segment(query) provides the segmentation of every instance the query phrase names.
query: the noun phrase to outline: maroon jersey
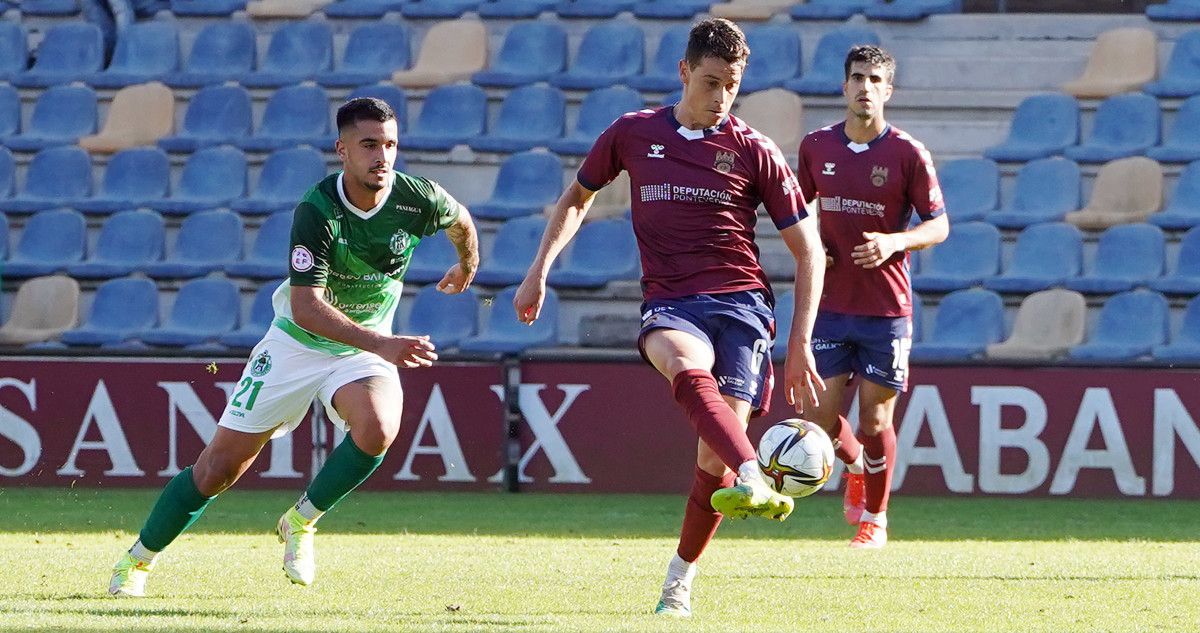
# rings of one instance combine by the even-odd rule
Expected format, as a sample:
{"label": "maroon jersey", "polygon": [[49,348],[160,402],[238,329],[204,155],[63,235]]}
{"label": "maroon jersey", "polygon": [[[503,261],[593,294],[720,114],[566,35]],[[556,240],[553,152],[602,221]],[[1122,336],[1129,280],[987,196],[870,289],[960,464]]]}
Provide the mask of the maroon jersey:
{"label": "maroon jersey", "polygon": [[835,263],[827,268],[820,310],[844,314],[895,317],[911,315],[911,284],[907,252],[896,253],[879,267],[869,270],[853,263],[852,248],[865,242],[864,232],[893,233],[905,230],[914,211],[925,221],[946,212],[930,153],[923,145],[902,131],[890,126],[877,138],[866,144],[854,143],[844,133],[844,122],[809,133],[800,144],[797,174],[807,202],[818,199],[818,216],[822,242]]}
{"label": "maroon jersey", "polygon": [[702,293],[724,293],[755,289],[771,291],[753,238],[758,206],[763,203],[778,230],[799,222],[805,215],[796,178],[779,149],[772,141],[732,116],[711,129],[689,130],[676,121],[671,107],[629,113],[618,119],[598,138],[577,174],[579,184],[594,192],[613,180],[623,169],[630,174],[633,225],[641,255],[643,294],[647,300],[673,298]]}

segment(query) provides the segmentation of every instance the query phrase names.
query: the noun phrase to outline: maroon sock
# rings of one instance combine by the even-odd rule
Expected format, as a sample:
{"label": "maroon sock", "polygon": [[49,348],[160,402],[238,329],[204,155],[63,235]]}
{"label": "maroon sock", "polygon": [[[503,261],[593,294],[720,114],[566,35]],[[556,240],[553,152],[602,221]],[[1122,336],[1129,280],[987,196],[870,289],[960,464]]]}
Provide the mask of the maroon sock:
{"label": "maroon sock", "polygon": [[844,416],[839,415],[836,430],[834,436],[835,456],[844,463],[851,464],[856,460],[862,451],[862,445],[855,435],[850,425]]}
{"label": "maroon sock", "polygon": [[741,423],[719,392],[716,381],[709,371],[694,369],[680,372],[673,380],[673,392],[675,400],[679,403],[700,437],[730,469],[736,472],[740,465],[757,457],[754,448],[749,440]]}
{"label": "maroon sock", "polygon": [[714,510],[709,499],[716,490],[732,485],[735,477],[734,473],[728,471],[724,477],[717,477],[697,467],[692,488],[687,501],[677,552],[682,559],[688,562],[695,562],[701,555],[708,544],[712,539],[724,515]]}
{"label": "maroon sock", "polygon": [[865,499],[866,511],[875,514],[886,510],[889,496],[896,454],[896,436],[894,428],[890,426],[875,436],[862,434],[858,435],[864,450]]}

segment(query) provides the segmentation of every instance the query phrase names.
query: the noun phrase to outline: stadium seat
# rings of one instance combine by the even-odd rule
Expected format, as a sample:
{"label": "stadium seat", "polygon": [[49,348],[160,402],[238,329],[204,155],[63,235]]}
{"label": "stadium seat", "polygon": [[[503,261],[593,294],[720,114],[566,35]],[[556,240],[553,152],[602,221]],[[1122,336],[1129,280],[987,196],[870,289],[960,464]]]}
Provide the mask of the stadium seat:
{"label": "stadium seat", "polygon": [[557,295],[553,289],[548,288],[539,318],[531,325],[527,325],[517,320],[513,302],[517,288],[513,286],[505,289],[494,297],[486,325],[479,335],[465,338],[459,342],[459,349],[464,352],[502,354],[515,354],[534,347],[552,346],[556,343],[559,307]]}
{"label": "stadium seat", "polygon": [[1161,136],[1161,115],[1156,98],[1142,93],[1116,95],[1105,99],[1097,109],[1091,136],[1081,145],[1067,148],[1064,153],[1068,158],[1085,163],[1101,163],[1125,157],[1140,155],[1159,143]]}
{"label": "stadium seat", "polygon": [[246,12],[250,17],[267,20],[272,19],[297,19],[306,18],[318,11],[331,2],[331,0],[250,0],[246,6]]}
{"label": "stadium seat", "polygon": [[287,262],[291,231],[293,212],[289,210],[275,213],[267,217],[258,229],[249,254],[244,260],[230,263],[224,267],[229,276],[266,280],[279,278],[288,275],[288,266]]}
{"label": "stadium seat", "polygon": [[354,90],[347,96],[347,100],[363,97],[369,97],[383,100],[392,108],[395,114],[399,133],[404,134],[407,130],[407,97],[404,89],[389,83],[380,83],[362,86]]}
{"label": "stadium seat", "polygon": [[69,265],[66,270],[71,276],[82,279],[107,279],[129,275],[146,265],[161,260],[164,252],[165,230],[163,218],[156,212],[145,210],[122,211],[107,219],[101,229],[92,255],[85,261]]}
{"label": "stadium seat", "polygon": [[106,281],[98,287],[86,322],[78,328],[64,332],[61,339],[65,344],[79,346],[95,346],[106,344],[121,343],[158,324],[158,292],[153,281],[141,278],[123,278]]}
{"label": "stadium seat", "polygon": [[[243,20],[228,21],[214,21],[203,27],[198,33],[182,70],[167,76],[165,83],[176,88],[186,87],[193,88],[235,80],[254,71],[257,54],[256,35],[252,25]],[[195,0],[192,4],[199,5],[206,0]]]}
{"label": "stadium seat", "polygon": [[1068,355],[1072,360],[1110,362],[1133,361],[1151,353],[1153,347],[1166,343],[1168,335],[1168,304],[1161,294],[1143,289],[1125,292],[1113,296],[1106,301],[1097,319],[1096,326],[1087,342],[1071,349]]}
{"label": "stadium seat", "polygon": [[1200,297],[1194,297],[1187,305],[1184,311],[1181,327],[1177,335],[1173,337],[1169,344],[1153,346],[1152,355],[1155,360],[1176,363],[1183,363],[1194,364],[1200,361]]}
{"label": "stadium seat", "polygon": [[333,53],[332,30],[328,24],[318,21],[286,22],[272,34],[265,58],[256,71],[243,74],[238,80],[242,85],[252,88],[276,88],[293,85],[306,80],[314,80],[319,76],[332,70]]}
{"label": "stadium seat", "polygon": [[23,213],[29,213],[69,205],[72,201],[92,196],[93,189],[91,160],[86,152],[75,146],[57,146],[42,150],[35,154],[26,168],[24,186],[17,195],[9,199],[0,199],[0,211]]}
{"label": "stadium seat", "polygon": [[107,164],[101,186],[94,196],[74,201],[71,206],[83,212],[106,213],[141,207],[152,207],[168,195],[171,172],[170,162],[166,154],[158,148],[140,147],[120,151],[113,155]]}
{"label": "stadium seat", "polygon": [[274,92],[267,101],[262,121],[255,134],[238,142],[239,146],[248,151],[267,152],[306,144],[321,148],[332,148],[336,135],[332,122],[329,97],[324,90],[314,85],[302,84],[284,87]]}
{"label": "stadium seat", "polygon": [[935,14],[958,13],[962,12],[963,5],[962,0],[891,0],[891,2],[873,4],[864,9],[864,13],[867,18],[873,20],[904,21],[916,21]]}
{"label": "stadium seat", "polygon": [[1150,287],[1154,290],[1170,295],[1195,295],[1200,294],[1200,228],[1193,228],[1184,234],[1180,242],[1175,265],[1171,273],[1159,279],[1151,281]]}
{"label": "stadium seat", "polygon": [[797,93],[809,95],[841,95],[845,77],[844,62],[848,52],[853,46],[865,44],[880,45],[880,37],[873,31],[866,28],[850,26],[843,26],[824,34],[818,42],[811,68],[800,77],[786,81],[784,87]]}
{"label": "stadium seat", "polygon": [[[684,56],[690,32],[690,25],[677,25],[668,28],[661,34],[655,53],[646,68],[644,74],[632,76],[625,82],[631,87],[639,90],[656,91],[668,91],[678,89],[681,85],[678,63]],[[654,2],[651,4],[661,4],[661,2]]]}
{"label": "stadium seat", "polygon": [[219,336],[218,341],[222,344],[232,348],[239,348],[243,349],[252,348],[265,336],[275,316],[272,300],[272,296],[283,280],[263,283],[256,292],[251,307],[249,318],[243,321],[241,327]]}
{"label": "stadium seat", "polygon": [[171,89],[158,81],[123,87],[117,91],[109,107],[107,117],[99,133],[79,138],[79,146],[93,153],[111,153],[132,147],[156,144],[158,140],[173,133],[175,100]]}
{"label": "stadium seat", "polygon": [[639,251],[630,221],[623,219],[610,219],[586,223],[581,227],[573,244],[557,268],[550,273],[548,281],[551,286],[558,288],[600,288],[612,281],[638,278],[640,267]]}
{"label": "stadium seat", "polygon": [[546,205],[555,202],[561,193],[563,180],[563,164],[556,154],[539,151],[529,151],[512,155],[501,164],[491,196],[488,200],[471,206],[471,213],[478,218],[501,220],[540,213]]}
{"label": "stadium seat", "polygon": [[998,273],[1000,264],[1000,233],[994,226],[981,222],[953,223],[947,240],[930,249],[921,265],[920,273],[913,276],[912,283],[913,289],[922,292],[947,292],[975,286]]}
{"label": "stadium seat", "polygon": [[15,162],[10,151],[0,143],[0,201],[8,198],[12,196],[15,188],[15,173],[16,169]]}
{"label": "stadium seat", "polygon": [[560,18],[589,18],[593,19],[612,18],[622,11],[631,11],[637,0],[561,0],[555,7],[556,12]]}
{"label": "stadium seat", "polygon": [[1093,48],[1082,76],[1061,86],[1064,92],[1079,98],[1103,98],[1126,92],[1140,90],[1143,85],[1153,80],[1157,73],[1157,37],[1151,29],[1137,27],[1111,29],[1099,35]]}
{"label": "stadium seat", "polygon": [[445,19],[461,17],[465,13],[476,9],[482,0],[411,0],[400,7],[401,13],[406,19]]}
{"label": "stadium seat", "polygon": [[1002,228],[1022,228],[1039,223],[1060,221],[1070,212],[1081,207],[1081,171],[1078,165],[1072,161],[1059,157],[1034,160],[1028,163],[1018,172],[1011,201],[999,210],[986,216],[988,221]]}
{"label": "stadium seat", "polygon": [[494,286],[504,286],[521,282],[534,258],[547,223],[543,217],[536,216],[511,219],[504,223],[496,233],[492,247],[490,256],[484,260],[475,277],[475,283]]}
{"label": "stadium seat", "polygon": [[[631,194],[629,177],[627,171],[622,171],[613,181],[603,187],[595,196],[587,214],[584,218],[584,222],[618,217],[627,219],[631,211]],[[556,205],[552,203],[545,206],[542,214],[548,218],[553,214]]]}
{"label": "stadium seat", "polygon": [[25,278],[53,274],[63,270],[71,264],[81,261],[85,252],[87,231],[83,216],[75,211],[67,209],[46,210],[31,216],[26,223],[16,247],[3,267],[3,273],[6,278]]}
{"label": "stadium seat", "polygon": [[793,156],[806,131],[802,102],[799,95],[781,88],[772,88],[747,95],[738,100],[735,107],[737,117],[760,133],[774,141],[784,154]]}
{"label": "stadium seat", "polygon": [[[949,161],[941,166],[937,173],[947,210],[955,222],[969,222],[986,219],[999,206],[1000,190],[1000,178],[999,167],[994,161],[984,158],[970,158]],[[1068,209],[1078,208],[1078,199]]]}
{"label": "stadium seat", "polygon": [[982,356],[988,345],[1000,342],[1005,336],[1003,301],[996,293],[981,289],[965,289],[950,293],[940,301],[930,334],[923,341],[914,343],[911,352],[910,361],[922,362],[931,361],[968,360]]}
{"label": "stadium seat", "polygon": [[322,10],[327,17],[346,18],[377,18],[382,17],[389,12],[399,12],[403,6],[410,0],[338,0],[323,7]]}
{"label": "stadium seat", "polygon": [[406,281],[418,283],[432,283],[440,281],[451,266],[459,262],[456,250],[444,232],[440,231],[434,235],[422,238],[416,247],[410,259],[410,263],[404,277]]}
{"label": "stadium seat", "polygon": [[633,9],[634,16],[641,19],[689,19],[700,13],[707,12],[711,5],[724,0],[639,0]]}
{"label": "stadium seat", "polygon": [[1036,224],[1025,229],[1018,236],[1010,264],[1002,274],[983,281],[984,288],[1009,293],[1027,293],[1064,285],[1069,280],[1081,275],[1083,263],[1082,233],[1075,227],[1064,222]]}
{"label": "stadium seat", "polygon": [[426,33],[416,60],[412,68],[392,73],[392,81],[400,86],[408,88],[433,88],[458,81],[469,80],[473,74],[486,68],[488,57],[488,46],[486,29],[481,21],[473,19],[461,19],[437,23]]}
{"label": "stadium seat", "polygon": [[489,134],[466,140],[473,150],[512,153],[546,145],[552,140],[557,140],[563,136],[565,129],[566,98],[558,88],[542,85],[531,85],[515,89],[505,97],[495,124]]}
{"label": "stadium seat", "polygon": [[644,43],[645,37],[641,28],[635,24],[607,22],[592,27],[585,33],[571,66],[567,71],[552,75],[550,81],[553,85],[566,89],[594,89],[622,83],[642,72],[644,63]]}
{"label": "stadium seat", "polygon": [[222,335],[230,333],[237,327],[240,315],[240,300],[237,287],[228,280],[215,278],[193,280],[186,283],[180,288],[166,322],[159,327],[145,331],[138,337],[146,343],[162,346],[181,347],[214,341]]}
{"label": "stadium seat", "polygon": [[219,144],[234,143],[249,136],[252,131],[252,110],[251,97],[246,89],[236,85],[210,85],[198,90],[190,100],[179,133],[158,140],[158,146],[169,152],[193,152],[200,148]]}
{"label": "stadium seat", "polygon": [[796,4],[790,8],[789,13],[793,20],[845,20],[884,0],[807,0],[807,2]]}
{"label": "stadium seat", "polygon": [[152,278],[162,278],[183,279],[204,276],[211,272],[225,268],[241,259],[244,230],[243,222],[237,214],[223,210],[212,210],[196,213],[186,218],[179,229],[172,252],[164,261],[150,263],[144,267],[144,272]]}
{"label": "stadium seat", "polygon": [[190,155],[183,168],[178,186],[170,197],[156,204],[157,209],[168,214],[185,214],[206,209],[227,206],[234,200],[244,197],[246,193],[247,159],[239,149],[225,145],[202,149]]}
{"label": "stadium seat", "polygon": [[457,294],[444,294],[433,285],[427,285],[416,293],[406,324],[401,328],[396,328],[396,333],[404,335],[427,335],[440,353],[444,349],[456,347],[462,339],[478,334],[479,297],[472,288]]}
{"label": "stadium seat", "polygon": [[1078,144],[1080,139],[1080,104],[1073,96],[1060,94],[1043,94],[1028,97],[1021,101],[1013,115],[1007,139],[999,145],[984,149],[984,157],[1003,162],[1023,162],[1062,154],[1069,147]]}
{"label": "stadium seat", "polygon": [[[1169,61],[1159,80],[1148,83],[1143,87],[1145,91],[1158,97],[1178,98],[1191,96],[1200,93],[1200,30],[1194,30],[1182,34],[1175,42]],[[1195,5],[1200,10],[1200,2]]]}
{"label": "stadium seat", "polygon": [[487,120],[487,95],[481,88],[468,84],[457,84],[436,88],[427,94],[416,122],[408,133],[399,139],[401,148],[424,150],[447,150],[484,134]]}
{"label": "stadium seat", "polygon": [[[0,138],[0,143],[15,151],[34,151],[58,145],[75,145],[81,137],[95,133],[97,129],[98,103],[96,92],[87,86],[79,85],[63,85],[48,88],[37,97],[28,124],[21,134]],[[18,105],[17,118],[19,123],[20,111]]]}
{"label": "stadium seat", "polygon": [[514,87],[547,80],[553,75],[562,72],[565,67],[568,53],[566,31],[555,23],[538,22],[516,23],[508,30],[498,55],[488,69],[473,73],[471,80],[479,86]]}
{"label": "stadium seat", "polygon": [[1147,17],[1152,20],[1171,21],[1193,21],[1200,20],[1200,3],[1195,0],[1167,0],[1167,2],[1159,4],[1147,4],[1145,11]]}
{"label": "stadium seat", "polygon": [[988,359],[1006,360],[1047,361],[1063,356],[1071,348],[1081,343],[1085,334],[1087,318],[1087,308],[1085,298],[1077,292],[1063,289],[1051,289],[1033,293],[1025,298],[1018,309],[1011,334],[1005,341],[986,346],[986,355]]}
{"label": "stadium seat", "polygon": [[170,12],[177,16],[194,16],[227,17],[238,11],[244,11],[246,7],[246,0],[170,0]]}
{"label": "stadium seat", "polygon": [[[749,64],[744,73],[740,89],[742,94],[783,86],[785,82],[799,76],[802,66],[802,49],[798,31],[790,26],[763,25],[748,29],[746,33],[747,44],[756,55],[753,63]],[[729,5],[715,5],[714,8]]]}
{"label": "stadium seat", "polygon": [[7,147],[9,138],[20,134],[22,127],[22,113],[19,92],[10,85],[0,83],[0,146]]}
{"label": "stadium seat", "polygon": [[344,53],[338,66],[332,71],[319,74],[316,79],[324,86],[352,87],[389,80],[394,71],[408,68],[410,61],[409,29],[404,25],[384,22],[361,25],[350,32]]}
{"label": "stadium seat", "polygon": [[77,281],[66,276],[56,275],[30,279],[21,285],[12,302],[9,319],[0,328],[0,345],[24,345],[53,339],[77,325],[79,318],[80,289]]}
{"label": "stadium seat", "polygon": [[772,361],[781,362],[786,359],[787,347],[787,341],[794,318],[794,291],[790,289],[776,297],[774,309],[776,340],[772,350]]}
{"label": "stadium seat", "polygon": [[27,34],[20,23],[6,21],[0,23],[0,81],[7,81],[14,75],[24,72],[28,65],[28,57]]}
{"label": "stadium seat", "polygon": [[580,105],[574,131],[564,138],[552,142],[548,145],[552,151],[562,154],[584,155],[589,151],[592,145],[602,132],[618,118],[627,113],[635,112],[644,106],[640,93],[622,86],[614,86],[593,91],[587,94]]}
{"label": "stadium seat", "polygon": [[1100,170],[1093,186],[1091,198],[1084,209],[1066,215],[1065,220],[1083,229],[1101,230],[1120,224],[1144,222],[1161,209],[1163,194],[1163,170],[1156,161],[1143,157],[1130,157],[1106,163]]}
{"label": "stadium seat", "polygon": [[1165,253],[1165,240],[1161,229],[1152,225],[1142,223],[1116,226],[1105,231],[1100,238],[1091,272],[1066,282],[1066,287],[1083,293],[1106,294],[1124,291],[1148,284],[1152,280],[1158,279],[1163,273]]}
{"label": "stadium seat", "polygon": [[268,156],[262,167],[256,188],[248,198],[232,200],[230,208],[245,215],[266,215],[277,211],[294,209],[306,191],[327,175],[325,159],[321,152],[306,146],[277,150]]}
{"label": "stadium seat", "polygon": [[480,4],[477,11],[480,16],[486,18],[535,18],[544,11],[552,11],[557,4],[558,0],[486,0]]}
{"label": "stadium seat", "polygon": [[1148,157],[1163,162],[1188,162],[1200,159],[1200,95],[1186,99],[1178,108],[1172,125],[1161,146],[1151,148],[1145,153]]}
{"label": "stadium seat", "polygon": [[[715,4],[710,8],[710,14],[714,17],[724,18],[736,21],[761,21],[770,19],[774,15],[787,12],[790,7],[795,4],[797,0],[732,0],[731,2]],[[751,51],[756,50],[752,46]]]}
{"label": "stadium seat", "polygon": [[179,35],[174,23],[166,21],[147,21],[132,24],[118,34],[115,50],[108,68],[87,78],[91,85],[101,88],[118,88],[134,84],[162,80],[179,68],[180,53],[179,46]]}
{"label": "stadium seat", "polygon": [[29,70],[12,75],[10,80],[13,85],[24,88],[41,88],[83,80],[102,69],[104,58],[104,50],[100,28],[91,23],[65,23],[50,27],[38,48],[35,62]]}

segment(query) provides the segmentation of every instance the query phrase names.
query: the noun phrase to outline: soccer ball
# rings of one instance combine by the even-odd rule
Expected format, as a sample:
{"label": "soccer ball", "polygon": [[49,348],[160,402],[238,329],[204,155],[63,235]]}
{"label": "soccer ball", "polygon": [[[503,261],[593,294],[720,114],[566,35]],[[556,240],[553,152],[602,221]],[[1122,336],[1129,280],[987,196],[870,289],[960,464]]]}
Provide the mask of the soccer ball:
{"label": "soccer ball", "polygon": [[766,431],[759,443],[757,451],[757,461],[765,480],[776,492],[797,498],[808,496],[820,489],[830,476],[834,458],[834,450],[830,439],[821,427],[810,421],[794,418],[779,422]]}

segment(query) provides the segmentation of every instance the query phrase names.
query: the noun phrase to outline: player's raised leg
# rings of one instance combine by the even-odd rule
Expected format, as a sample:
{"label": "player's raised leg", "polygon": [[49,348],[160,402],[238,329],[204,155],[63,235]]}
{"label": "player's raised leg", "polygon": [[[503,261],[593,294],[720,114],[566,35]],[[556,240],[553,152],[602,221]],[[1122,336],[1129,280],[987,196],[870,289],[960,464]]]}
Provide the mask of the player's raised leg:
{"label": "player's raised leg", "polygon": [[887,542],[887,518],[886,514],[896,456],[896,436],[892,422],[898,391],[887,386],[864,380],[859,388],[860,404],[860,425],[859,438],[863,446],[865,472],[864,476],[865,508],[860,520],[858,533],[851,542],[851,548],[882,548]]}

